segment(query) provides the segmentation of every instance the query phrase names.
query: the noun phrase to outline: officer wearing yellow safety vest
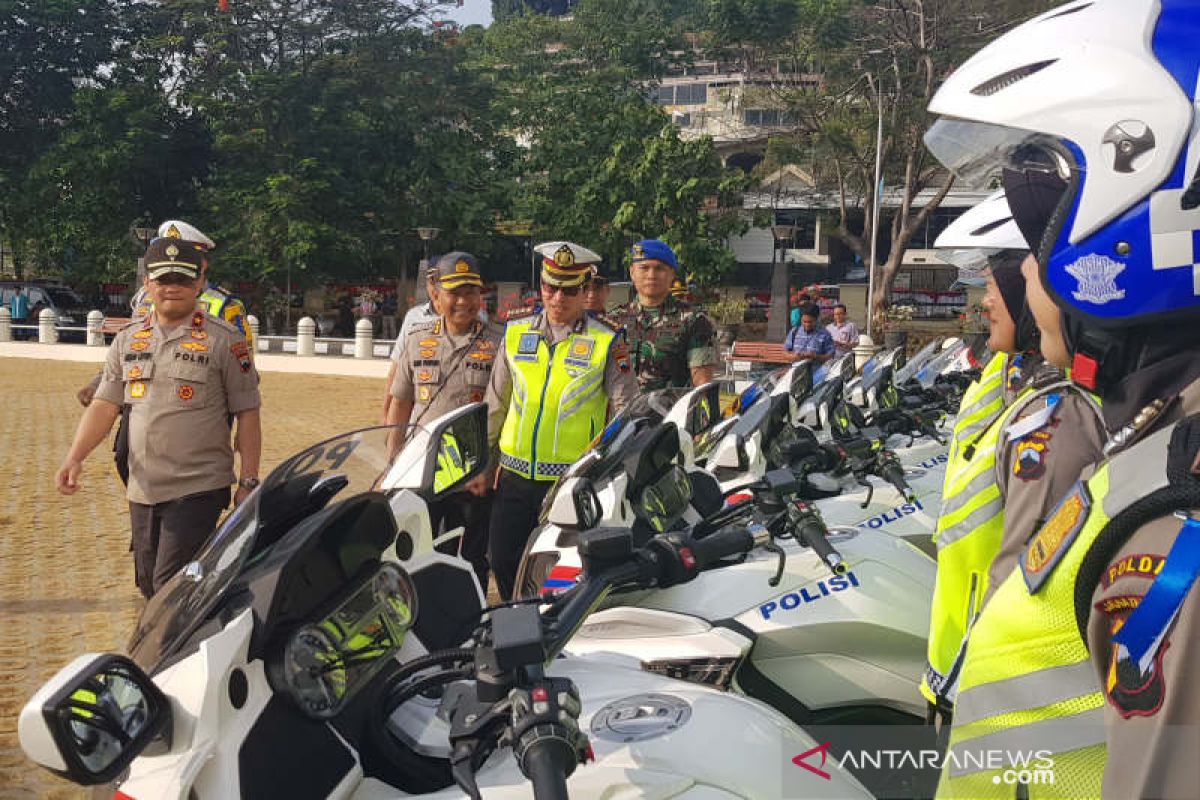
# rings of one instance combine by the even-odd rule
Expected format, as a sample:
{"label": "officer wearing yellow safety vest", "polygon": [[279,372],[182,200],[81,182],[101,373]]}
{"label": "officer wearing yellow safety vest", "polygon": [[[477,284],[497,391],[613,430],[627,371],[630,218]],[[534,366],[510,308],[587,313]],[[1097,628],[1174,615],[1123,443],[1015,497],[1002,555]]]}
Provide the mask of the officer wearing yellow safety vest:
{"label": "officer wearing yellow safety vest", "polygon": [[[1200,695],[1191,683],[1200,662],[1200,521],[1200,271],[1195,101],[1200,61],[1194,38],[1200,6],[1175,0],[1099,0],[1046,13],[1016,28],[955,70],[929,107],[942,117],[925,136],[931,152],[963,181],[980,183],[1001,173],[1013,216],[1038,257],[1024,264],[1034,311],[1051,303],[1062,312],[1062,352],[1048,358],[1070,358],[1072,380],[1102,397],[1106,437],[1102,458],[1062,497],[1019,554],[1017,568],[1002,581],[972,629],[959,684],[953,729],[938,791],[941,797],[1194,797],[1200,777]],[[1033,752],[1054,781],[1023,782],[1013,763],[1020,752]]]}
{"label": "officer wearing yellow safety vest", "polygon": [[617,325],[601,315],[587,315],[581,290],[592,274],[590,265],[600,261],[598,254],[570,242],[557,242],[537,247],[543,254],[541,296],[544,311],[510,317],[487,392],[489,440],[494,452],[498,441],[500,471],[489,531],[489,558],[502,598],[512,598],[517,567],[547,491],[586,450],[611,417],[637,394],[626,345]]}
{"label": "officer wearing yellow safety vest", "polygon": [[[211,316],[224,320],[238,329],[246,339],[249,355],[253,358],[254,342],[244,303],[224,289],[208,281],[209,255],[216,247],[215,242],[196,227],[182,220],[168,220],[159,225],[157,238],[173,239],[188,243],[202,256],[202,276],[204,287],[197,304],[198,308]],[[128,463],[129,453],[128,424],[129,408],[125,406],[114,439],[114,462],[123,483],[128,483],[129,467]],[[140,287],[131,302],[133,321],[143,320],[153,311],[153,304],[144,287]],[[78,400],[85,407],[90,404],[103,377],[101,372],[77,393]],[[145,278],[144,274],[139,274],[139,283]]]}
{"label": "officer wearing yellow safety vest", "polygon": [[[1066,382],[1062,370],[1042,360],[1039,327],[1026,300],[1026,281],[1020,269],[1027,247],[1001,191],[962,216],[938,240],[940,246],[976,245],[947,256],[959,266],[962,279],[982,278],[988,288],[982,305],[989,322],[988,348],[996,354],[964,395],[952,437],[935,542],[937,546],[938,570],[931,612],[927,667],[919,688],[930,703],[931,721],[948,722],[970,630],[997,582],[1010,572],[1021,545],[1063,491],[1075,481],[1080,469],[1096,460],[1103,440],[1097,403],[1090,395]],[[1060,341],[1056,318],[1046,338]],[[1073,431],[1069,438],[1056,435],[1063,428]]]}

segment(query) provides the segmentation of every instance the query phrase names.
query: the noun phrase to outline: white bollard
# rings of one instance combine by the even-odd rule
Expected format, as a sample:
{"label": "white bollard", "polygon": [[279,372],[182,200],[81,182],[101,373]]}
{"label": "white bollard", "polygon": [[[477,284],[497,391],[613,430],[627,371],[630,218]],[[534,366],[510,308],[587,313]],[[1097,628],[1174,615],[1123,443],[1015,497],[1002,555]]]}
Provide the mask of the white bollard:
{"label": "white bollard", "polygon": [[260,349],[260,323],[257,317],[253,315],[247,315],[246,322],[251,340],[253,340],[255,349]]}
{"label": "white bollard", "polygon": [[104,346],[103,326],[104,320],[104,313],[98,310],[93,310],[88,313],[86,325],[87,331],[87,346]]}
{"label": "white bollard", "polygon": [[0,307],[0,342],[8,342],[12,341],[12,316],[9,307]]}
{"label": "white bollard", "polygon": [[39,314],[39,343],[46,344],[54,344],[57,340],[57,333],[55,325],[56,321],[56,314],[51,308],[45,308]]}
{"label": "white bollard", "polygon": [[355,334],[354,357],[357,359],[367,359],[373,357],[373,326],[372,321],[368,318],[364,317],[357,322],[355,329]]}
{"label": "white bollard", "polygon": [[297,355],[302,356],[310,356],[314,355],[315,335],[316,326],[314,320],[310,317],[302,317],[297,324]]}
{"label": "white bollard", "polygon": [[879,348],[874,343],[871,337],[864,334],[859,336],[859,344],[853,349],[854,355],[855,368],[856,372],[860,371],[870,358],[875,355]]}

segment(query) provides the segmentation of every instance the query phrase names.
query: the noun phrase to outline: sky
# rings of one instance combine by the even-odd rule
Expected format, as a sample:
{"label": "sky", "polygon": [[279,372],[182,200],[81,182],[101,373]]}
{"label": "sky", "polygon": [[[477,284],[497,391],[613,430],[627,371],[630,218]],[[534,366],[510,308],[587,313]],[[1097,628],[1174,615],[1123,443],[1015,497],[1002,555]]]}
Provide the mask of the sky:
{"label": "sky", "polygon": [[479,24],[488,25],[492,21],[491,10],[491,0],[464,0],[463,6],[459,8],[450,8],[446,14],[447,18],[455,20],[463,27],[472,24]]}

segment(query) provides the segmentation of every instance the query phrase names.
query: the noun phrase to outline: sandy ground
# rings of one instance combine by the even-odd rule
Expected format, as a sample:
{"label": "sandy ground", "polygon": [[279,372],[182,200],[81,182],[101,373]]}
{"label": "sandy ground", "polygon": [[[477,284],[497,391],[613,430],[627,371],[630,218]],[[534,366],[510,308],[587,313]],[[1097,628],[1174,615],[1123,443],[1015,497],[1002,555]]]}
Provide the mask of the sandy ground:
{"label": "sandy ground", "polygon": [[[106,446],[97,449],[87,463],[80,492],[69,499],[56,493],[52,478],[68,447],[81,411],[73,393],[97,371],[93,364],[0,357],[0,431],[4,432],[8,476],[0,490],[0,799],[81,797],[83,792],[27,761],[16,739],[16,717],[28,697],[59,668],[84,651],[122,650],[135,619],[139,597],[134,587],[126,503]],[[263,475],[285,456],[337,433],[377,423],[383,380],[340,376],[264,373],[262,378],[264,440]]]}

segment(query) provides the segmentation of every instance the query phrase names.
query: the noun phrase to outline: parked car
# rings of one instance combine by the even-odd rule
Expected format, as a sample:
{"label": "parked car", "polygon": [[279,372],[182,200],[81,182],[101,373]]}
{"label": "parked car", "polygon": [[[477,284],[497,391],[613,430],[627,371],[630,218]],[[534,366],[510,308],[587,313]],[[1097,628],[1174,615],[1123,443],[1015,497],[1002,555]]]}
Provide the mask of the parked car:
{"label": "parked car", "polygon": [[[23,320],[13,320],[14,324],[36,325],[41,311],[46,308],[54,310],[60,340],[82,340],[86,337],[83,331],[63,330],[73,328],[84,328],[89,310],[88,305],[81,296],[68,286],[62,284],[34,281],[0,281],[0,304],[11,309],[12,301],[17,292],[23,288],[28,298],[29,316]],[[30,331],[16,331],[17,338],[32,338],[37,335]]]}

